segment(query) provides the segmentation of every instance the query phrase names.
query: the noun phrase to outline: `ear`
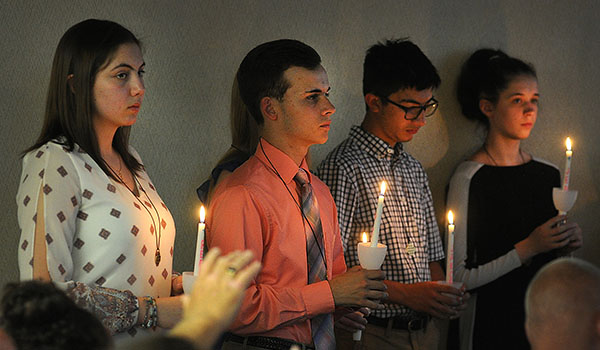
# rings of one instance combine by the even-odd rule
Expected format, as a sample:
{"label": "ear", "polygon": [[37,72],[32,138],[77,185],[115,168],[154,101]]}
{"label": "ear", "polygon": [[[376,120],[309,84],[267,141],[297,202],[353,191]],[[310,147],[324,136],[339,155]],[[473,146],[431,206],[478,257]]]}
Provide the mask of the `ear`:
{"label": "ear", "polygon": [[74,83],[73,80],[74,75],[73,74],[69,74],[67,77],[67,83],[72,93],[75,94],[75,90],[73,84]]}
{"label": "ear", "polygon": [[365,102],[371,112],[378,113],[382,110],[383,106],[383,103],[381,99],[377,96],[371,93],[367,93],[364,97]]}
{"label": "ear", "polygon": [[277,109],[275,105],[276,104],[276,100],[274,98],[270,97],[263,97],[260,102],[260,107],[262,115],[263,113],[264,118],[275,121],[278,117]]}
{"label": "ear", "polygon": [[479,103],[479,107],[482,113],[488,117],[489,119],[491,116],[491,115],[495,108],[494,104],[490,101],[486,99],[480,99]]}

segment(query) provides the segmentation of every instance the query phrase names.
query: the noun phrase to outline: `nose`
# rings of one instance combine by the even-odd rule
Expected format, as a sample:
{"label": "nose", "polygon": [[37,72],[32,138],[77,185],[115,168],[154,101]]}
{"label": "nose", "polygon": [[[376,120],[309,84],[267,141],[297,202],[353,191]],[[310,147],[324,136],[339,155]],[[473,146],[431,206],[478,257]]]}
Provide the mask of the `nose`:
{"label": "nose", "polygon": [[322,115],[327,117],[330,116],[335,113],[336,109],[329,99],[330,98],[325,97],[323,100],[325,101],[323,106],[321,112]]}
{"label": "nose", "polygon": [[537,104],[529,102],[525,104],[524,110],[524,114],[538,113],[537,112],[537,108],[538,108]]}
{"label": "nose", "polygon": [[138,75],[136,75],[132,80],[131,86],[130,90],[131,96],[143,96],[145,92],[145,87],[144,82],[142,77]]}
{"label": "nose", "polygon": [[421,112],[417,118],[411,121],[415,124],[415,125],[421,127],[425,125],[426,123],[426,119],[424,111],[421,111]]}

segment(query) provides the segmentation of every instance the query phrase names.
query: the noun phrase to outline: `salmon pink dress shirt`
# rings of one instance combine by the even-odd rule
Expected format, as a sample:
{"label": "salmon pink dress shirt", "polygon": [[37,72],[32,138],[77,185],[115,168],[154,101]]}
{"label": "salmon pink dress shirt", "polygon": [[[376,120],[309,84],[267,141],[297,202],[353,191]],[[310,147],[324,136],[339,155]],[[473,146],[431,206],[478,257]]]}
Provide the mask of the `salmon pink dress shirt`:
{"label": "salmon pink dress shirt", "polygon": [[[263,266],[260,273],[246,291],[240,311],[230,330],[238,335],[255,335],[284,338],[307,344],[312,343],[310,319],[316,315],[335,312],[334,298],[327,280],[308,285],[308,274],[304,223],[299,206],[299,188],[293,178],[299,170],[298,165],[286,154],[262,139],[255,154],[219,185],[211,203],[210,214],[207,221],[207,247],[220,247],[224,254],[236,250],[251,249]],[[315,176],[309,173],[305,159],[300,166],[306,170],[318,202],[323,230],[324,246],[328,280],[346,271],[335,205],[327,186]]]}

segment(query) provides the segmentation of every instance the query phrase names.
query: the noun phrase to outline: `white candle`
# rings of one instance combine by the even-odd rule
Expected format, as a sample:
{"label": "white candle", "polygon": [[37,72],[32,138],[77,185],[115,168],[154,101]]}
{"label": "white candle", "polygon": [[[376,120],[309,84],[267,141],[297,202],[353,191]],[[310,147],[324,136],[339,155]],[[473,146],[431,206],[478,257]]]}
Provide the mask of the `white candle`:
{"label": "white candle", "polygon": [[372,238],[371,247],[377,247],[379,237],[379,233],[381,221],[383,205],[384,201],[384,195],[386,188],[386,182],[382,181],[380,188],[380,193],[378,197],[378,204],[376,214],[373,231]]}
{"label": "white candle", "polygon": [[197,238],[195,257],[194,270],[194,276],[198,276],[201,262],[202,264],[203,256],[204,241],[205,233],[205,210],[204,206],[201,206],[200,211],[200,221],[198,225]]}
{"label": "white candle", "polygon": [[[361,267],[368,270],[375,270],[380,269],[385,257],[387,250],[387,246],[382,244],[378,244],[372,245],[368,240],[368,235],[366,232],[362,232],[362,242],[357,244],[357,253]],[[360,341],[362,336],[362,330],[358,330],[353,333],[353,341]],[[382,191],[382,195],[386,187],[383,186]]]}
{"label": "white candle", "polygon": [[454,220],[452,211],[450,210],[448,213],[448,235],[447,246],[446,269],[446,281],[449,283],[453,283],[453,269],[454,247]]}
{"label": "white candle", "polygon": [[566,142],[566,162],[564,175],[563,182],[563,188],[565,191],[568,190],[570,178],[571,167],[572,153],[573,155],[571,141],[570,137],[567,137]]}

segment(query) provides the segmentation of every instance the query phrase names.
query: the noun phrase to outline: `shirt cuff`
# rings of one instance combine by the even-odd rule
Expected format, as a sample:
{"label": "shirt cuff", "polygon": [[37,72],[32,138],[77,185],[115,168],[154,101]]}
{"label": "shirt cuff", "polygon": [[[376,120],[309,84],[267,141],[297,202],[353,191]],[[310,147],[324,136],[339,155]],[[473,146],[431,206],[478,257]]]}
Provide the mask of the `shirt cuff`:
{"label": "shirt cuff", "polygon": [[335,309],[335,305],[330,285],[328,281],[320,281],[322,282],[313,283],[303,287],[301,294],[306,307],[308,319],[321,314],[333,313]]}
{"label": "shirt cuff", "polygon": [[510,270],[520,267],[522,264],[521,260],[516,250],[517,249],[513,249],[507,253],[507,263]]}

